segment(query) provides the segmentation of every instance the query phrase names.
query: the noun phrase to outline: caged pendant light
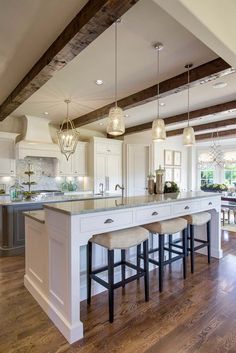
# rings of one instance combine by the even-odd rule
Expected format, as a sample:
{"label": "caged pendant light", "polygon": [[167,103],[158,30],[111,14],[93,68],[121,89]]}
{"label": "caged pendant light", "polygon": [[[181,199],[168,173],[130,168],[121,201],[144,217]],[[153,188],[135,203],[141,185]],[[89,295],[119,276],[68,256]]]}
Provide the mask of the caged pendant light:
{"label": "caged pendant light", "polygon": [[190,108],[189,100],[190,82],[189,69],[194,65],[192,64],[188,64],[184,67],[188,69],[188,114],[188,123],[187,127],[184,128],[183,135],[183,145],[186,146],[193,146],[195,143],[195,135],[193,127],[192,128],[189,124]]}
{"label": "caged pendant light", "polygon": [[119,22],[120,24],[120,20],[115,21],[115,106],[110,109],[109,112],[108,120],[107,125],[107,133],[110,135],[114,136],[118,136],[124,134],[125,130],[124,117],[124,113],[122,109],[123,108],[118,107],[117,102],[117,51],[117,26]]}
{"label": "caged pendant light", "polygon": [[77,145],[79,137],[79,133],[76,130],[73,122],[69,118],[69,104],[72,102],[68,99],[66,99],[65,102],[67,105],[67,115],[66,119],[64,119],[61,125],[60,131],[57,132],[58,142],[60,149],[61,153],[64,154],[68,162],[70,156],[75,152]]}
{"label": "caged pendant light", "polygon": [[152,126],[152,140],[155,141],[164,141],[166,138],[166,133],[164,120],[160,118],[159,109],[160,109],[159,98],[159,76],[160,56],[160,50],[164,49],[163,48],[163,45],[160,43],[158,43],[154,45],[154,48],[157,52],[157,98],[157,118],[153,121]]}

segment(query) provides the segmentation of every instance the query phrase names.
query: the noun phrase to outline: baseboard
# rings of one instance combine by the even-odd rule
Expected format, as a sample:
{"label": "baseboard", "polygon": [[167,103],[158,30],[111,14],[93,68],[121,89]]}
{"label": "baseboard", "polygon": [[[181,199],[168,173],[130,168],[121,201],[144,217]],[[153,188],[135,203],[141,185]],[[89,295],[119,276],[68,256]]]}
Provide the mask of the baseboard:
{"label": "baseboard", "polygon": [[58,310],[48,299],[30,279],[26,274],[24,277],[24,284],[27,289],[42,308],[48,316],[67,340],[71,344],[77,341],[83,337],[83,325],[81,321],[77,322],[73,327]]}

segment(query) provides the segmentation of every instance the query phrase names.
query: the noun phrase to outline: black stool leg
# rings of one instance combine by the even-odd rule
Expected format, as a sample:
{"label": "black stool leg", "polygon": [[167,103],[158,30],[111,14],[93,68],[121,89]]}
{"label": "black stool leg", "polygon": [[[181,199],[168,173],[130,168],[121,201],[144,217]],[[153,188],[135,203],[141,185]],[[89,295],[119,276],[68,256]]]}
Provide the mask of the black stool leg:
{"label": "black stool leg", "polygon": [[126,254],[124,249],[122,249],[121,252],[121,259],[122,263],[121,267],[122,273],[122,287],[125,287],[125,264]]}
{"label": "black stool leg", "polygon": [[186,279],[187,269],[187,262],[186,264],[187,256],[187,240],[188,242],[187,236],[188,238],[187,233],[187,229],[184,229],[182,233],[183,241],[183,275],[184,279]]}
{"label": "black stool leg", "polygon": [[110,323],[112,323],[114,318],[114,250],[108,250],[108,281],[109,287],[108,292],[109,290],[109,319]]}
{"label": "black stool leg", "polygon": [[190,245],[191,261],[191,273],[194,273],[194,226],[192,225],[190,225]]}
{"label": "black stool leg", "polygon": [[[169,250],[170,248],[169,255],[169,260],[171,260],[172,256],[172,251],[171,253],[172,249],[172,243],[173,239],[172,234],[169,234],[168,238],[169,236]],[[170,264],[171,266],[171,263]]]}
{"label": "black stool leg", "polygon": [[141,250],[141,244],[140,244],[138,245],[137,246],[137,269],[138,267],[137,272],[138,280],[140,279],[140,275],[139,277],[140,271],[140,264],[141,258],[140,260]]}
{"label": "black stool leg", "polygon": [[211,261],[211,221],[207,222],[207,241],[208,245],[207,246],[208,258],[208,262],[210,265]]}
{"label": "black stool leg", "polygon": [[90,305],[91,301],[91,281],[92,263],[92,243],[89,241],[87,245],[87,304]]}
{"label": "black stool leg", "polygon": [[147,240],[143,242],[143,251],[144,269],[145,273],[144,276],[145,294],[145,301],[149,301],[149,268],[148,251],[148,240]]}
{"label": "black stool leg", "polygon": [[159,234],[159,291],[162,292],[163,290],[163,277],[164,259],[164,234]]}

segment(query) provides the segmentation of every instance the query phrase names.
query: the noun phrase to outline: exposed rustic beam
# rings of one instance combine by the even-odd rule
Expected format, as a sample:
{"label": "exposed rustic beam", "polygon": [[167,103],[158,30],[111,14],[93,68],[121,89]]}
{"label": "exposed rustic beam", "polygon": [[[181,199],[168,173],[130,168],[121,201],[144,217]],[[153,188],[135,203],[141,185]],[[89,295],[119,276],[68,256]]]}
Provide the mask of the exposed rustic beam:
{"label": "exposed rustic beam", "polygon": [[[195,132],[207,130],[212,129],[216,129],[221,127],[228,126],[236,125],[236,117],[228,119],[219,121],[211,122],[199,125],[193,126]],[[180,135],[183,133],[183,128],[174,130],[170,131],[167,131],[167,137],[170,137]]]}
{"label": "exposed rustic beam", "polygon": [[0,120],[3,120],[20,105],[25,101],[36,91],[46,83],[53,75],[57,71],[64,67],[112,24],[117,19],[132,7],[132,6],[140,0],[90,0],[69,24],[37,62],[17,86],[0,106]]}
{"label": "exposed rustic beam", "polygon": [[[236,135],[236,129],[231,129],[229,130],[220,131],[217,133],[217,137],[223,138],[226,137],[235,137]],[[204,134],[196,135],[196,140],[198,141],[212,139],[212,133],[208,133]]]}
{"label": "exposed rustic beam", "polygon": [[[203,83],[208,82],[216,77],[220,77],[227,74],[231,72],[230,65],[226,63],[223,59],[219,58],[216,59],[204,64],[190,70],[190,87],[194,87]],[[119,106],[124,109],[129,109],[152,101],[157,98],[157,89],[155,85],[148,88],[138,92],[119,100],[118,103]],[[160,98],[166,97],[173,93],[176,93],[186,89],[187,87],[187,72],[184,73],[166,80],[160,83]],[[114,105],[114,101],[113,103],[107,105],[75,119],[74,120],[75,127],[79,127],[102,119],[108,115],[109,109]]]}
{"label": "exposed rustic beam", "polygon": [[[224,112],[232,109],[236,109],[236,100],[228,102],[219,104],[195,110],[190,112],[190,120],[209,115]],[[146,123],[131,127],[126,129],[125,134],[130,134],[140,132],[151,129],[152,125],[152,122],[147,122],[149,123]],[[183,113],[174,116],[165,118],[165,124],[168,125],[176,123],[183,122],[187,120],[187,113]]]}

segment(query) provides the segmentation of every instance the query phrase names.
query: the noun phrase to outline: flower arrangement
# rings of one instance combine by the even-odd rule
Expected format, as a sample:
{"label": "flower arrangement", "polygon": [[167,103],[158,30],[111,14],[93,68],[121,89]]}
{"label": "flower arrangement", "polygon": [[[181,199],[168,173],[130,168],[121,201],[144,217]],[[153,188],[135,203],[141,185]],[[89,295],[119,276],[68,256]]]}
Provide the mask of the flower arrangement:
{"label": "flower arrangement", "polygon": [[178,193],[180,191],[178,186],[175,182],[171,181],[166,181],[164,187],[164,193]]}
{"label": "flower arrangement", "polygon": [[204,191],[217,192],[221,192],[228,191],[228,187],[224,184],[205,184],[201,186],[201,190]]}

